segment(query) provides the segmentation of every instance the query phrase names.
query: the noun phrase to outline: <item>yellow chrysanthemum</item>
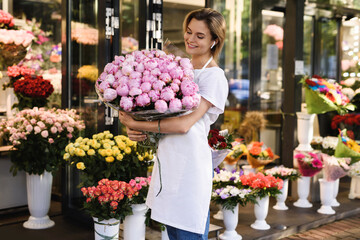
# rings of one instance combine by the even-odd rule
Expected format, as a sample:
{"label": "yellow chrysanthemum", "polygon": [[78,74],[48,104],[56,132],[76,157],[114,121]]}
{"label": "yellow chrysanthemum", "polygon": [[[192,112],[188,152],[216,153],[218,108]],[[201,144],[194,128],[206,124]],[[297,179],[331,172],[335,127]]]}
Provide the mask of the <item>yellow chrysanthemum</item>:
{"label": "yellow chrysanthemum", "polygon": [[101,146],[101,144],[100,143],[96,143],[93,147],[96,149],[100,148]]}
{"label": "yellow chrysanthemum", "polygon": [[83,141],[83,138],[82,137],[78,137],[75,141],[75,143],[79,143]]}
{"label": "yellow chrysanthemum", "polygon": [[89,138],[84,138],[82,142],[80,143],[84,145],[85,145],[90,141]]}
{"label": "yellow chrysanthemum", "polygon": [[138,159],[139,161],[143,161],[144,159],[144,157],[140,155],[138,155]]}
{"label": "yellow chrysanthemum", "polygon": [[104,136],[108,139],[109,139],[113,138],[113,134],[109,133],[111,134],[107,134]]}
{"label": "yellow chrysanthemum", "polygon": [[124,150],[124,151],[126,154],[130,154],[131,152],[131,148],[130,147],[126,147]]}
{"label": "yellow chrysanthemum", "polygon": [[118,146],[112,146],[112,150],[119,150]]}
{"label": "yellow chrysanthemum", "polygon": [[82,157],[86,155],[84,150],[83,150],[80,148],[76,148],[75,151],[75,155],[81,157]]}
{"label": "yellow chrysanthemum", "polygon": [[106,156],[112,156],[113,154],[113,150],[111,149],[105,149]]}
{"label": "yellow chrysanthemum", "polygon": [[105,151],[105,149],[100,149],[98,150],[99,154],[103,157],[106,157],[107,155]]}
{"label": "yellow chrysanthemum", "polygon": [[110,163],[114,161],[115,160],[114,157],[110,156],[108,157],[107,158],[106,156],[105,161]]}
{"label": "yellow chrysanthemum", "polygon": [[95,155],[95,150],[93,149],[89,149],[87,152],[88,155],[91,156]]}
{"label": "yellow chrysanthemum", "polygon": [[120,154],[120,150],[118,149],[114,149],[113,151],[113,155],[116,156],[119,154]]}
{"label": "yellow chrysanthemum", "polygon": [[74,153],[75,151],[75,147],[71,147],[68,149],[71,156],[72,156],[76,153]]}
{"label": "yellow chrysanthemum", "polygon": [[107,130],[102,133],[104,134],[110,134],[110,132],[111,131]]}
{"label": "yellow chrysanthemum", "polygon": [[78,162],[76,165],[77,169],[82,170],[86,169],[85,168],[85,164],[82,162]]}
{"label": "yellow chrysanthemum", "polygon": [[124,150],[125,150],[126,146],[126,145],[123,141],[119,141],[118,140],[117,145],[119,148],[119,149]]}
{"label": "yellow chrysanthemum", "polygon": [[103,146],[103,148],[107,149],[111,149],[111,145],[108,143],[104,143]]}
{"label": "yellow chrysanthemum", "polygon": [[68,152],[69,152],[69,148],[73,147],[73,143],[69,143],[65,148],[65,151]]}
{"label": "yellow chrysanthemum", "polygon": [[119,162],[120,161],[123,159],[123,155],[121,153],[117,155],[116,158]]}
{"label": "yellow chrysanthemum", "polygon": [[65,153],[63,156],[64,161],[65,160],[68,160],[70,158],[70,154],[69,153]]}
{"label": "yellow chrysanthemum", "polygon": [[115,145],[115,141],[109,141],[108,144],[111,144],[109,145],[113,146]]}
{"label": "yellow chrysanthemum", "polygon": [[127,139],[126,143],[128,144],[126,145],[130,147],[135,145],[134,144],[135,142],[129,139]]}
{"label": "yellow chrysanthemum", "polygon": [[88,151],[90,147],[87,145],[80,145],[80,148],[84,150],[84,151]]}
{"label": "yellow chrysanthemum", "polygon": [[80,145],[80,143],[79,142],[75,142],[74,145],[74,147],[78,148]]}

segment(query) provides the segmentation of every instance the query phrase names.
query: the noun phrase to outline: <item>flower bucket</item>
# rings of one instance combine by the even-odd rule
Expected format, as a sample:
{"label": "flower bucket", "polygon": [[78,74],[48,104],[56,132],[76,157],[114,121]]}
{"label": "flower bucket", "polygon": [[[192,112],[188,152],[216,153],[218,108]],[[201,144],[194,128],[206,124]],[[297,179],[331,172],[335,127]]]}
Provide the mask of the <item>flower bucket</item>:
{"label": "flower bucket", "polygon": [[266,196],[262,198],[258,197],[256,198],[257,204],[254,205],[254,212],[256,219],[256,221],[252,224],[251,225],[252,228],[259,230],[266,230],[270,229],[270,225],[266,223],[266,218],[268,214],[269,202],[269,196]]}
{"label": "flower bucket", "polygon": [[225,231],[218,237],[222,240],[230,240],[228,239],[235,240],[240,240],[243,238],[235,230],[238,223],[239,205],[237,205],[233,210],[227,209],[222,208],[223,216],[223,220],[225,227]]}
{"label": "flower bucket", "polygon": [[145,240],[145,236],[146,228],[145,223],[146,217],[146,213],[148,209],[145,203],[143,204],[135,204],[131,205],[133,214],[131,215],[126,216],[124,222],[124,240],[130,240],[134,239],[139,240]]}
{"label": "flower bucket", "polygon": [[117,240],[119,239],[119,235],[120,221],[116,219],[112,219],[100,221],[98,221],[98,218],[94,217],[93,216],[94,224],[95,240],[105,240],[103,239],[110,240]]}
{"label": "flower bucket", "polygon": [[285,203],[285,202],[287,198],[288,192],[288,186],[289,180],[287,179],[286,178],[283,182],[283,188],[279,191],[281,191],[281,194],[278,194],[276,198],[277,202],[276,205],[273,206],[274,209],[279,210],[288,210],[288,208]]}
{"label": "flower bucket", "polygon": [[335,211],[332,209],[331,204],[333,200],[333,196],[334,182],[332,181],[327,181],[324,179],[319,179],[320,187],[320,192],[321,204],[322,204],[320,209],[317,210],[318,213],[325,214],[335,214]]}
{"label": "flower bucket", "polygon": [[299,198],[294,204],[294,206],[301,208],[311,208],[313,205],[309,202],[307,198],[308,198],[310,190],[310,183],[311,177],[305,176],[303,176],[297,180],[297,191]]}
{"label": "flower bucket", "polygon": [[313,149],[310,144],[313,137],[313,124],[314,122],[315,114],[309,114],[302,112],[298,112],[296,113],[297,117],[297,136],[299,143],[295,150],[302,151],[312,151]]}
{"label": "flower bucket", "polygon": [[360,176],[352,176],[351,178],[350,191],[348,197],[350,199],[360,198]]}

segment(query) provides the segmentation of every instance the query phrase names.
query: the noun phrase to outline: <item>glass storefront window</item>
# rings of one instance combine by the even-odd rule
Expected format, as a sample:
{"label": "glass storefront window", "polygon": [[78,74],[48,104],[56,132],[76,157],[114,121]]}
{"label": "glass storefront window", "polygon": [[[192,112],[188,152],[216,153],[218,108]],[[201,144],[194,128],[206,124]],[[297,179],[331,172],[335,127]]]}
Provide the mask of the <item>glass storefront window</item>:
{"label": "glass storefront window", "polygon": [[342,78],[343,80],[351,78],[360,79],[360,60],[359,62],[360,55],[359,51],[360,45],[359,47],[360,39],[359,41],[360,31],[360,20],[357,18],[353,18],[348,21],[343,21],[342,26],[343,24],[343,31],[342,29],[343,34],[342,41],[342,59],[341,63],[342,73]]}
{"label": "glass storefront window", "polygon": [[303,50],[304,70],[304,75],[311,75],[312,71],[312,45],[313,25],[313,18],[310,16],[304,16],[304,42]]}
{"label": "glass storefront window", "polygon": [[139,32],[139,0],[121,0],[121,5],[120,5],[122,10],[121,21],[121,54],[126,54],[139,49],[139,36],[138,38]]}

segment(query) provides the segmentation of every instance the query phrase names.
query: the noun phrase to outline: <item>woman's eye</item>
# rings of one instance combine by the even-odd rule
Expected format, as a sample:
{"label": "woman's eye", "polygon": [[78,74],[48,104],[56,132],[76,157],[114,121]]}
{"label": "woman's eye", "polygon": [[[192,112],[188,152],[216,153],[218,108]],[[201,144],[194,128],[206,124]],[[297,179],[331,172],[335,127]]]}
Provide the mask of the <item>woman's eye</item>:
{"label": "woman's eye", "polygon": [[188,31],[185,33],[190,34],[192,33]]}
{"label": "woman's eye", "polygon": [[204,37],[202,36],[198,36],[199,39],[204,39]]}

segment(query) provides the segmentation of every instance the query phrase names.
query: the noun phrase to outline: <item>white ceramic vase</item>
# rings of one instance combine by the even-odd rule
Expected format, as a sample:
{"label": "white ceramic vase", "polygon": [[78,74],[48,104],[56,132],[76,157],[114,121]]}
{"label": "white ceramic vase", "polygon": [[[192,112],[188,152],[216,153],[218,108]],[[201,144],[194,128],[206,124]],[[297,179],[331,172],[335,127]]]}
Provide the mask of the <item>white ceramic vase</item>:
{"label": "white ceramic vase", "polygon": [[313,136],[313,126],[315,115],[316,114],[309,114],[305,112],[298,112],[296,113],[297,117],[297,136],[299,143],[295,150],[302,151],[312,151],[313,149],[310,144],[312,140]]}
{"label": "white ceramic vase", "polygon": [[289,180],[287,179],[286,178],[283,182],[283,187],[280,191],[282,192],[276,196],[276,201],[277,199],[276,205],[273,206],[274,209],[279,210],[288,210],[288,208],[285,203],[286,199],[287,199],[288,191],[288,186]]}
{"label": "white ceramic vase", "polygon": [[98,221],[98,218],[94,217],[93,216],[94,224],[95,240],[105,240],[103,239],[110,240],[118,240],[119,238],[120,221],[117,219],[111,218],[113,219]]}
{"label": "white ceramic vase", "polygon": [[350,191],[348,197],[350,199],[360,198],[360,176],[354,176],[352,177],[351,178]]}
{"label": "white ceramic vase", "polygon": [[313,206],[312,203],[309,202],[307,198],[308,198],[310,190],[310,183],[311,177],[303,176],[300,177],[302,178],[298,178],[297,183],[297,191],[299,198],[294,204],[294,206],[301,208],[310,208]]}
{"label": "white ceramic vase", "polygon": [[335,211],[332,209],[331,204],[333,200],[334,181],[327,181],[324,179],[319,179],[320,187],[320,193],[321,205],[320,209],[317,210],[318,213],[325,214],[335,214]]}
{"label": "white ceramic vase", "polygon": [[124,230],[123,234],[124,240],[145,240],[146,225],[145,224],[146,217],[146,213],[148,209],[145,203],[141,204],[135,204],[131,205],[133,214],[125,217],[124,224]]}
{"label": "white ceramic vase", "polygon": [[224,233],[220,234],[219,238],[222,240],[240,240],[243,238],[235,230],[238,223],[239,205],[238,205],[232,210],[222,208],[223,216],[223,221],[225,226],[225,230]]}
{"label": "white ceramic vase", "polygon": [[42,175],[30,174],[26,173],[27,193],[28,205],[30,213],[30,218],[22,225],[26,228],[31,229],[43,229],[50,228],[56,224],[51,220],[47,214],[50,208],[51,194],[53,175],[49,172],[45,171]]}
{"label": "white ceramic vase", "polygon": [[217,205],[219,206],[219,210],[215,215],[214,213],[213,218],[219,220],[223,220],[223,214],[221,205]]}
{"label": "white ceramic vase", "polygon": [[266,219],[268,213],[269,203],[269,196],[266,196],[262,198],[258,197],[256,198],[257,204],[254,205],[254,212],[256,220],[255,221],[252,225],[251,223],[251,227],[258,230],[265,230],[270,229],[270,225],[268,224],[267,223],[265,219]]}
{"label": "white ceramic vase", "polygon": [[333,199],[331,203],[332,208],[333,207],[337,207],[341,205],[340,204],[337,200],[337,198],[336,200],[339,190],[339,185],[340,179],[336,179],[338,180],[335,180],[333,186],[334,186],[333,193]]}
{"label": "white ceramic vase", "polygon": [[161,230],[161,240],[169,240],[169,238],[166,227],[165,228],[162,232]]}
{"label": "white ceramic vase", "polygon": [[250,165],[243,165],[242,167],[244,174],[245,175],[250,173],[251,172],[255,174],[256,172],[256,168],[254,168]]}

